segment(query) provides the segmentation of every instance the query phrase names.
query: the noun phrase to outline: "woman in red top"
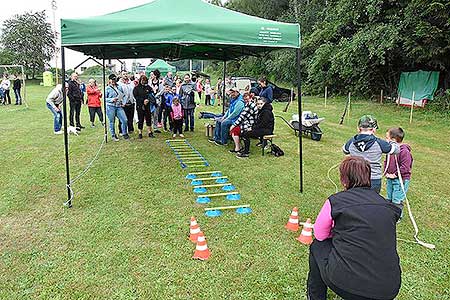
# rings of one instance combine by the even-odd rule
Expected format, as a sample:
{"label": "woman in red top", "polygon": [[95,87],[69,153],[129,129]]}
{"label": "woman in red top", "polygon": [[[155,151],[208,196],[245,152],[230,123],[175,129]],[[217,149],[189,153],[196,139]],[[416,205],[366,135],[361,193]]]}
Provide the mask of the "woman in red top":
{"label": "woman in red top", "polygon": [[101,107],[101,100],[102,94],[100,90],[97,85],[96,80],[91,78],[90,80],[89,78],[89,83],[87,89],[87,94],[88,98],[87,102],[89,110],[90,117],[91,127],[95,126],[94,122],[95,116],[95,114],[97,114],[102,125],[104,125],[103,114]]}

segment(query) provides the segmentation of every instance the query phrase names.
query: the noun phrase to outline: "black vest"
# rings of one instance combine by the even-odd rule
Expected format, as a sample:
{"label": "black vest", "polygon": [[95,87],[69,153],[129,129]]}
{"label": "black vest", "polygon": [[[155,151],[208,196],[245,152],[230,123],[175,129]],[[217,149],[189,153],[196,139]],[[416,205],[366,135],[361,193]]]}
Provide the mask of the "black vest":
{"label": "black vest", "polygon": [[332,242],[333,247],[330,254],[327,269],[328,277],[333,284],[342,289],[355,294],[370,298],[383,299],[393,299],[399,292],[401,281],[401,273],[396,246],[396,223],[400,216],[400,210],[374,191],[367,188],[355,188],[335,194],[329,197],[331,208],[331,214],[334,224]]}

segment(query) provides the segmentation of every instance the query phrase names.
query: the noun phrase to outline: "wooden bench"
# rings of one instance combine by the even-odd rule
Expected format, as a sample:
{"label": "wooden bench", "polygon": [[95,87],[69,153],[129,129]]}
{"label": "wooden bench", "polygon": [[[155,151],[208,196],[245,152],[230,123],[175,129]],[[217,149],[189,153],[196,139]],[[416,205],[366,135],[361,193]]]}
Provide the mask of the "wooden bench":
{"label": "wooden bench", "polygon": [[264,135],[262,138],[262,155],[263,157],[265,153],[265,149],[266,145],[272,145],[273,141],[273,139],[277,137],[276,135]]}

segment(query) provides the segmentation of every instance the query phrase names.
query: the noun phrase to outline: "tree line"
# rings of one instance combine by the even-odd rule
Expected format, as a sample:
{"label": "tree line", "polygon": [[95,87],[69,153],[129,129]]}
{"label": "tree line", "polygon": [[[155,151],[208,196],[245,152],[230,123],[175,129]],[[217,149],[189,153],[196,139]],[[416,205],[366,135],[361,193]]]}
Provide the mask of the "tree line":
{"label": "tree line", "polygon": [[[401,72],[420,70],[440,71],[440,88],[448,89],[450,85],[450,0],[369,0],[365,1],[345,0],[267,0],[263,1],[245,0],[230,0],[224,5],[230,9],[272,20],[300,24],[301,31],[302,73],[304,89],[307,93],[323,93],[324,87],[328,85],[328,90],[336,94],[344,94],[350,91],[365,96],[371,96],[379,93],[381,89],[388,95],[396,92]],[[281,50],[269,54],[261,58],[250,57],[229,63],[228,69],[232,75],[245,75],[276,74],[276,80],[296,85],[295,53],[291,50]]]}

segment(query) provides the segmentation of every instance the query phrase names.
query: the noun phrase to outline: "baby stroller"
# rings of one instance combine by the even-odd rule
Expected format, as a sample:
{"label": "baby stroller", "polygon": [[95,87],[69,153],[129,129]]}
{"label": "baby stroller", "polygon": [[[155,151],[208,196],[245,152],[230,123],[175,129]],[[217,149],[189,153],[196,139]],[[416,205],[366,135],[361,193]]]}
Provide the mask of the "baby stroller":
{"label": "baby stroller", "polygon": [[294,114],[291,121],[289,122],[280,116],[276,116],[283,120],[290,128],[294,130],[296,136],[298,136],[298,132],[301,130],[304,135],[310,135],[312,140],[316,141],[320,141],[323,133],[319,126],[320,123],[326,119],[324,118],[319,118],[316,113],[309,111],[304,111],[302,114],[302,125],[300,130],[299,122],[299,118],[298,114]]}

